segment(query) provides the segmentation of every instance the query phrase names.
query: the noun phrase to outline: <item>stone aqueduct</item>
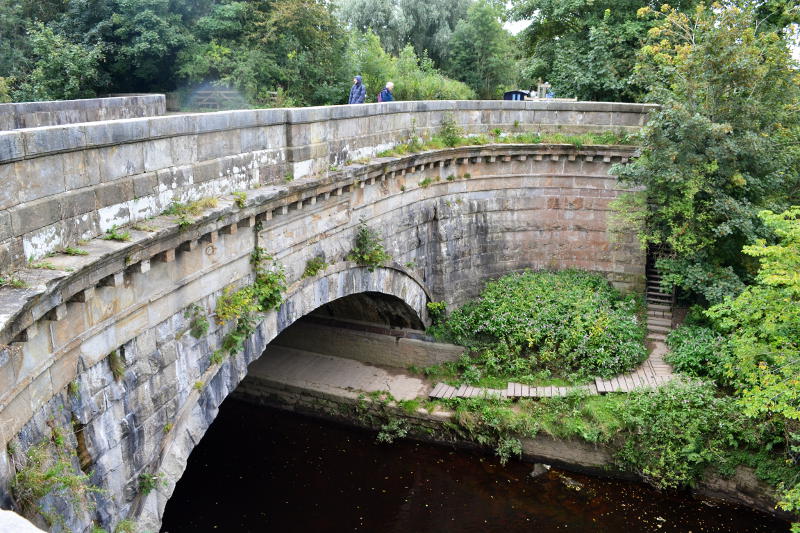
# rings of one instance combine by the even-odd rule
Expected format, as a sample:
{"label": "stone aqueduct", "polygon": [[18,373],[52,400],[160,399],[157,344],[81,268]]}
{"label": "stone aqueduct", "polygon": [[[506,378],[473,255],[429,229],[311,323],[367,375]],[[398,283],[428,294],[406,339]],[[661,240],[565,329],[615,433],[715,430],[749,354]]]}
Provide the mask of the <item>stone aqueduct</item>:
{"label": "stone aqueduct", "polygon": [[[440,150],[399,157],[373,158],[376,153],[412,135],[436,132],[447,113],[468,132],[502,130],[575,132],[637,129],[644,123],[649,106],[629,104],[477,101],[459,102],[438,101],[144,117],[0,131],[0,265],[27,286],[0,288],[0,490],[2,508],[13,505],[7,488],[23,450],[50,436],[55,425],[66,429],[68,445],[79,450],[75,460],[103,490],[95,514],[75,510],[53,497],[44,504],[63,513],[74,530],[83,530],[93,519],[109,528],[124,518],[134,519],[143,530],[157,530],[166,503],[194,447],[216,415],[219,405],[246,375],[248,366],[283,328],[322,305],[353,294],[382,293],[405,303],[424,323],[427,302],[434,300],[456,305],[475,294],[482,281],[516,269],[577,267],[604,273],[614,284],[631,291],[643,288],[644,258],[632,234],[610,234],[607,225],[609,203],[619,192],[609,167],[634,155],[631,147],[551,145],[493,145]],[[279,310],[265,314],[240,354],[215,365],[210,359],[230,325],[215,323],[199,340],[188,333],[187,308],[196,305],[212,318],[217,299],[226,287],[237,287],[252,281],[250,254],[259,245],[285,266],[289,287]],[[345,260],[361,218],[382,235],[392,261],[371,272]],[[179,227],[174,217],[159,215],[174,201],[185,202],[205,197],[219,197],[219,204]],[[165,485],[145,496],[137,489],[141,473],[162,475]],[[79,241],[87,256],[56,255],[45,258],[48,268],[31,268],[33,262]],[[315,276],[302,278],[307,260],[321,256],[331,265]],[[100,238],[106,231],[125,224],[132,238],[124,243]],[[121,376],[111,371],[110,354],[125,365]],[[245,191],[244,205],[230,194]],[[372,157],[366,164],[350,162]]]}

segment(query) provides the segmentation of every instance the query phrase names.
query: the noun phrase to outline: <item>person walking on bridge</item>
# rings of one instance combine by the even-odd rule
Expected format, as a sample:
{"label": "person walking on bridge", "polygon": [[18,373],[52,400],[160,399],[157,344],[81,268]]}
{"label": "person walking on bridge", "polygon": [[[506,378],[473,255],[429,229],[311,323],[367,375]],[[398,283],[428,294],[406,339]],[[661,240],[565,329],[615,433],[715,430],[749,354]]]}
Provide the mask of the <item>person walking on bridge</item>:
{"label": "person walking on bridge", "polygon": [[377,101],[380,102],[387,102],[394,101],[393,90],[394,86],[393,82],[389,81],[379,94]]}
{"label": "person walking on bridge", "polygon": [[348,104],[357,104],[364,103],[365,99],[366,92],[366,88],[362,82],[362,77],[358,75],[354,77],[354,83],[352,87],[351,87]]}

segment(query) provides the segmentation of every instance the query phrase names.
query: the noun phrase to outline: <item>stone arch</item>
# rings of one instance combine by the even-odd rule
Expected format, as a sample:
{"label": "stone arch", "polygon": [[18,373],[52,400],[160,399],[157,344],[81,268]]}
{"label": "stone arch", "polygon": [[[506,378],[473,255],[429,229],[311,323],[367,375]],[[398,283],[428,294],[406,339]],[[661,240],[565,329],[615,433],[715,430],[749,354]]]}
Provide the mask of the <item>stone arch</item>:
{"label": "stone arch", "polygon": [[214,419],[222,402],[238,385],[247,373],[248,364],[259,358],[269,343],[282,331],[300,318],[320,307],[341,298],[364,293],[378,293],[396,298],[416,313],[423,324],[429,323],[426,304],[431,301],[429,291],[417,277],[398,264],[377,267],[371,271],[352,262],[343,262],[332,266],[316,276],[298,281],[288,288],[284,301],[278,310],[267,314],[245,344],[243,352],[224,361],[202,391],[194,391],[186,398],[170,432],[162,443],[158,470],[165,483],[139,501],[133,517],[143,530],[159,530],[166,504],[185,469],[190,454]]}

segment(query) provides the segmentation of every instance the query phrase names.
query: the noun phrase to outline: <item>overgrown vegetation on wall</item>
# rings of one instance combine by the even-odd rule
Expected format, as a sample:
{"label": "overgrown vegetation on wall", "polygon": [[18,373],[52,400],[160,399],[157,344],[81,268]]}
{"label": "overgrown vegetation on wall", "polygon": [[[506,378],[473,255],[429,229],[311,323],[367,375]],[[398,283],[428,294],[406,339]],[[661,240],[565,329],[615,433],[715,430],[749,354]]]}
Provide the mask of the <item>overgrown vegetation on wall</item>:
{"label": "overgrown vegetation on wall", "polygon": [[[43,520],[48,528],[52,527],[64,531],[70,531],[65,516],[53,507],[53,502],[60,500],[72,508],[73,512],[80,514],[95,509],[93,495],[102,491],[90,482],[89,476],[78,468],[78,459],[75,450],[70,443],[65,430],[53,422],[51,436],[28,448],[23,457],[15,460],[16,473],[11,481],[11,492],[21,513],[28,518],[38,523]],[[9,455],[14,459],[18,455],[11,449]],[[57,499],[46,503],[44,497],[52,497]]]}
{"label": "overgrown vegetation on wall", "polygon": [[360,265],[366,267],[371,273],[377,267],[390,259],[389,254],[385,251],[382,240],[378,233],[373,229],[367,225],[365,220],[361,218],[357,230],[353,249],[349,253],[346,258],[349,261],[353,261]]}
{"label": "overgrown vegetation on wall", "polygon": [[257,323],[255,314],[279,308],[283,300],[283,292],[286,288],[285,282],[286,278],[283,266],[266,253],[262,248],[256,247],[251,256],[251,263],[254,269],[254,283],[235,290],[227,287],[218,300],[215,309],[216,319],[219,324],[233,322],[232,328],[223,338],[221,348],[212,355],[212,363],[219,363],[226,354],[233,355],[241,351],[247,338],[254,332]]}

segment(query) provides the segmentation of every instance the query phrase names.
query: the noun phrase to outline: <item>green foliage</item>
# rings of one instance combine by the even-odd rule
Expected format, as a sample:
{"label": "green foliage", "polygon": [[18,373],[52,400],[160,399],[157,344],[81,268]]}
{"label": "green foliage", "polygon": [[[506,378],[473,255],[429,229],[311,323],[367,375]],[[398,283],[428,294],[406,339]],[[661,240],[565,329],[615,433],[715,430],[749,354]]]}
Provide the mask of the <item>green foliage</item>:
{"label": "green foliage", "polygon": [[131,236],[129,232],[120,232],[117,225],[113,225],[112,227],[107,230],[105,235],[102,238],[105,240],[112,240],[122,242],[130,240]]}
{"label": "green foliage", "polygon": [[242,209],[246,206],[247,196],[246,192],[242,191],[233,193],[235,205],[240,209]]}
{"label": "green foliage", "polygon": [[428,312],[433,324],[440,324],[445,320],[446,316],[446,302],[438,302],[430,301],[426,305]]}
{"label": "green foliage", "polygon": [[643,345],[644,326],[637,316],[639,304],[635,298],[624,298],[600,276],[574,270],[559,272],[529,272],[509,275],[488,284],[477,299],[452,312],[444,324],[430,329],[438,336],[469,347],[478,357],[472,362],[479,363],[486,375],[521,378],[534,376],[543,370],[556,371],[578,379],[594,376],[610,377],[631,369],[647,356]]}
{"label": "green foliage", "polygon": [[125,369],[125,364],[122,358],[117,350],[113,350],[107,357],[109,363],[110,369],[115,380],[120,381],[124,377]]}
{"label": "green foliage", "polygon": [[312,277],[317,275],[320,272],[329,266],[322,255],[318,257],[315,257],[307,261],[306,266],[302,275],[302,278]]}
{"label": "green foliage", "polygon": [[756,283],[743,291],[737,298],[728,300],[711,308],[708,312],[720,329],[729,335],[733,358],[730,374],[741,390],[743,408],[749,416],[775,416],[792,421],[791,427],[797,427],[800,418],[800,315],[800,207],[795,207],[779,215],[768,211],[761,212],[762,221],[778,236],[778,242],[770,244],[763,240],[744,249],[744,253],[759,259],[761,267],[756,278]]}
{"label": "green foliage", "polygon": [[159,473],[154,474],[146,473],[139,474],[139,484],[138,486],[140,495],[148,495],[160,485],[163,486],[167,486],[167,484],[163,474]]}
{"label": "green foliage", "polygon": [[253,286],[247,286],[237,290],[227,287],[217,301],[215,312],[217,323],[221,324],[252,313],[258,312],[261,308],[255,298],[255,290]]}
{"label": "green foliage", "polygon": [[15,273],[9,273],[4,275],[0,275],[0,287],[27,288],[28,284],[17,276]]}
{"label": "green foliage", "polygon": [[282,292],[286,290],[285,279],[285,272],[283,266],[265,253],[263,249],[257,247],[251,255],[251,262],[255,270],[254,295],[260,311],[264,312],[278,308],[283,300]]}
{"label": "green foliage", "polygon": [[37,262],[33,262],[29,263],[29,267],[34,269],[38,269],[57,270],[58,268],[53,263],[46,261],[41,261]]}
{"label": "green foliage", "polygon": [[0,103],[8,103],[12,101],[11,92],[11,86],[14,80],[13,78],[9,77],[4,77],[0,76]]}
{"label": "green foliage", "polygon": [[480,0],[470,5],[466,18],[459,21],[452,36],[448,71],[452,77],[464,82],[477,92],[478,98],[489,99],[501,97],[500,85],[506,82],[511,76],[515,65],[507,59],[511,54],[511,35],[501,26],[501,9],[486,0]]}
{"label": "green foliage", "polygon": [[41,23],[35,23],[29,30],[28,36],[32,52],[30,68],[12,95],[16,101],[30,101],[72,99],[91,97],[95,95],[94,89],[98,85],[100,74],[98,69],[104,55],[104,46],[97,44],[92,46],[72,43],[62,35],[55,32]]}
{"label": "green foliage", "polygon": [[114,530],[114,533],[136,533],[136,524],[131,520],[125,519],[118,522],[118,523]]}
{"label": "green foliage", "polygon": [[454,147],[460,144],[464,131],[456,125],[455,119],[452,113],[446,113],[443,118],[441,124],[438,134],[445,146]]}
{"label": "green foliage", "polygon": [[89,254],[89,252],[85,250],[75,247],[67,246],[63,251],[63,253],[68,255],[75,256],[84,256]]}
{"label": "green foliage", "polygon": [[717,396],[711,385],[675,380],[655,390],[640,389],[629,393],[620,414],[625,426],[624,443],[616,456],[623,466],[632,468],[657,487],[668,488],[693,485],[707,467],[713,466],[721,471],[731,473],[736,463],[730,451],[741,447],[758,444],[758,435],[747,427],[734,398]]}
{"label": "green foliage", "polygon": [[521,442],[518,438],[508,437],[504,437],[499,440],[496,449],[496,454],[499,458],[501,465],[505,465],[511,457],[521,458],[522,454],[522,447]]}
{"label": "green foliage", "polygon": [[391,418],[389,421],[382,425],[376,439],[380,443],[391,444],[397,439],[406,437],[409,428],[407,420],[403,418]]}
{"label": "green foliage", "polygon": [[354,32],[350,34],[348,55],[350,56],[353,71],[362,75],[364,84],[367,88],[367,101],[376,101],[378,93],[389,80],[395,83],[394,97],[399,100],[449,99],[467,99],[475,97],[475,92],[463,83],[446,77],[433,67],[433,62],[425,55],[418,55],[410,45],[400,49],[398,57],[393,57],[384,50],[378,37],[372,32],[362,33]]}
{"label": "green foliage", "polygon": [[44,440],[29,448],[22,463],[16,465],[16,472],[11,480],[10,489],[23,515],[32,519],[39,515],[47,522],[48,526],[57,526],[66,527],[63,517],[45,508],[40,501],[46,496],[51,495],[64,499],[76,512],[87,511],[93,509],[93,502],[89,497],[102,491],[91,484],[88,475],[82,472],[74,465],[75,455],[67,446],[62,431],[58,426],[53,429],[52,441]]}
{"label": "green foliage", "polygon": [[718,8],[701,6],[688,14],[666,7],[650,33],[651,43],[643,48],[637,68],[638,79],[649,88],[649,98],[663,105],[659,111],[653,113],[641,134],[641,156],[632,163],[612,169],[625,184],[643,187],[647,192],[646,213],[640,239],[660,251],[659,266],[667,286],[679,286],[714,304],[741,291],[755,270],[755,261],[739,253],[743,245],[752,244],[768,234],[757,214],[762,208],[783,209],[797,200],[800,162],[800,88],[786,42],[775,32],[758,31],[753,10],[728,4]]}
{"label": "green foliage", "polygon": [[[636,16],[637,9],[646,3],[633,0],[578,0],[574,1],[520,0],[513,3],[512,15],[513,19],[533,21],[520,35],[527,57],[520,62],[524,77],[533,82],[538,78],[550,82],[557,97],[576,97],[580,100],[609,101],[637,101],[644,89],[633,77],[636,54],[654,22]],[[680,9],[691,8],[695,0],[682,0],[671,4]]]}
{"label": "green foliage", "polygon": [[401,54],[404,49],[408,48],[420,57],[429,54],[433,61],[440,67],[446,64],[452,42],[451,37],[459,21],[465,17],[470,3],[457,0],[391,0],[384,2],[375,2],[368,0],[341,0],[337,6],[337,15],[345,22],[353,28],[360,31],[370,30],[376,34],[389,52],[393,54]]}
{"label": "green foliage", "polygon": [[210,358],[210,364],[213,365],[220,364],[224,361],[225,354],[224,350],[220,349],[218,349],[213,352]]}
{"label": "green foliage", "polygon": [[184,317],[190,319],[190,333],[192,337],[198,339],[206,335],[209,329],[210,325],[202,307],[196,304],[194,304],[185,310]]}
{"label": "green foliage", "polygon": [[[463,135],[463,131],[445,115],[441,132],[423,142],[419,137],[413,134],[409,140],[398,145],[391,149],[378,153],[376,157],[400,156],[427,150],[436,149],[452,146],[479,146],[493,143],[510,144],[570,144],[577,147],[589,145],[629,145],[633,140],[623,132],[616,132],[610,131],[598,133],[587,133],[578,135],[525,133],[504,134],[494,135],[490,138],[484,135]],[[620,213],[617,218],[616,227],[618,231],[629,231],[626,218]],[[456,176],[452,175],[447,177],[447,181],[456,180]],[[469,178],[471,174],[467,173],[462,177]]]}
{"label": "green foliage", "polygon": [[693,377],[704,378],[709,378],[720,384],[726,383],[725,375],[727,367],[730,363],[730,355],[726,337],[712,328],[696,325],[682,325],[668,334],[667,343],[670,350],[666,355],[665,360],[672,365],[677,372]]}
{"label": "green foliage", "polygon": [[367,225],[365,220],[361,219],[357,230],[354,247],[348,255],[346,260],[355,262],[361,266],[367,267],[370,272],[391,258],[384,248],[382,240],[376,232]]}
{"label": "green foliage", "polygon": [[170,216],[188,217],[189,216],[197,216],[206,209],[216,208],[218,205],[218,200],[213,197],[205,197],[188,203],[172,202],[162,214]]}
{"label": "green foliage", "polygon": [[283,267],[269,256],[260,248],[256,248],[251,255],[251,263],[255,271],[253,284],[246,286],[235,291],[229,287],[225,289],[222,296],[218,299],[215,312],[219,324],[235,321],[233,328],[223,337],[220,353],[215,352],[212,358],[212,364],[221,362],[222,353],[234,354],[239,352],[243,349],[244,343],[254,330],[256,325],[255,314],[278,308],[282,302],[283,298],[282,293],[285,289],[285,273]]}

